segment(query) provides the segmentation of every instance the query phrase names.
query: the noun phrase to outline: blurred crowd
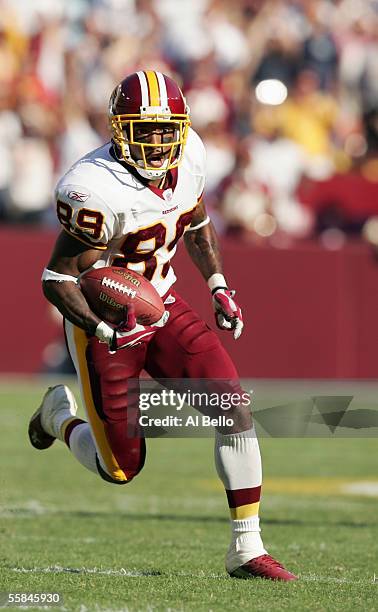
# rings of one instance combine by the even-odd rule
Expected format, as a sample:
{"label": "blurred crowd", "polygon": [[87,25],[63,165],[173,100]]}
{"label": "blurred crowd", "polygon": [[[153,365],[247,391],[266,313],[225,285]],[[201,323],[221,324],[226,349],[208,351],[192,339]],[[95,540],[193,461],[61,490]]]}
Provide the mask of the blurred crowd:
{"label": "blurred crowd", "polygon": [[139,69],[157,69],[176,78],[184,89],[191,111],[193,125],[205,141],[208,159],[207,203],[219,232],[278,246],[317,236],[328,248],[338,248],[350,234],[378,242],[378,0],[68,0],[0,0],[0,223],[56,224],[52,197],[55,181],[83,154],[109,140],[106,109],[112,88],[127,74]]}

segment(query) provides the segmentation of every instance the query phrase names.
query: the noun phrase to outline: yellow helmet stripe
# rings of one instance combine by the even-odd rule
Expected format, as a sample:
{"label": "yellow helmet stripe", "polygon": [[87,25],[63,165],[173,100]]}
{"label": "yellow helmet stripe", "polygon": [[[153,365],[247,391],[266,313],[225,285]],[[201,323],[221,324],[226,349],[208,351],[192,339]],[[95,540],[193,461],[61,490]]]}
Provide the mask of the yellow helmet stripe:
{"label": "yellow helmet stripe", "polygon": [[160,106],[159,84],[155,71],[146,71],[145,73],[147,80],[150,97],[150,106]]}

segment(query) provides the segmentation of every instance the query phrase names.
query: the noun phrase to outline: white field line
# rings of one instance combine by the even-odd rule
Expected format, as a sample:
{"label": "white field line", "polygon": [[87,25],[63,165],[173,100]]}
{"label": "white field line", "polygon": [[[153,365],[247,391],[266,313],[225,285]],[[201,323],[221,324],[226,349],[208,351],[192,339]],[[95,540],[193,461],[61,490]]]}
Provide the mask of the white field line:
{"label": "white field line", "polygon": [[[218,574],[201,572],[197,573],[187,572],[175,572],[168,574],[151,571],[128,570],[124,568],[114,569],[106,569],[94,567],[90,567],[72,568],[55,565],[55,566],[26,568],[22,567],[15,567],[11,570],[18,573],[56,573],[94,574],[133,577],[162,577],[172,575],[185,578],[212,579],[228,579],[227,573]],[[370,578],[364,578],[353,580],[342,578],[310,574],[312,575],[303,575],[299,577],[300,581],[326,583],[343,584],[366,585],[374,584],[378,587],[378,578],[374,575]]]}
{"label": "white field line", "polygon": [[150,571],[126,570],[125,568],[113,569],[104,569],[95,567],[91,568],[82,567],[80,568],[73,568],[56,565],[42,568],[40,567],[27,568],[21,567],[15,567],[11,568],[13,572],[22,573],[64,573],[87,574],[96,574],[109,575],[133,577],[148,577],[160,575],[158,572]]}

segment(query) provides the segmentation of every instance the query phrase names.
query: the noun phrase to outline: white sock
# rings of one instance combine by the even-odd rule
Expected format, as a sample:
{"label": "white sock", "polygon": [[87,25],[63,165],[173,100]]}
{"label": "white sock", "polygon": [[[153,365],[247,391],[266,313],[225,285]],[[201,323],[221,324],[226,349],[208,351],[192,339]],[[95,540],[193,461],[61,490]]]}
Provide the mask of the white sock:
{"label": "white sock", "polygon": [[[50,429],[53,435],[58,439],[63,442],[65,441],[64,436],[65,427],[62,426],[76,418],[69,410],[61,410],[54,415],[54,419],[50,425]],[[43,423],[42,424],[49,434],[50,433]]]}
{"label": "white sock", "polygon": [[[215,463],[218,474],[224,485],[228,495],[232,496],[234,492],[239,492],[244,489],[253,489],[261,486],[262,476],[261,457],[258,442],[254,428],[240,433],[223,435],[216,431],[215,438]],[[231,507],[231,528],[232,532],[231,543],[227,556],[226,564],[228,570],[233,570],[251,559],[266,553],[261,539],[258,513],[255,505],[252,503],[242,506],[243,511],[248,513],[248,506],[250,506],[251,515],[237,516],[241,509]]]}
{"label": "white sock", "polygon": [[69,437],[69,448],[73,454],[81,464],[89,470],[97,474],[98,474],[96,462],[96,450],[89,424],[87,423],[82,423],[74,427]]}
{"label": "white sock", "polygon": [[256,435],[255,428],[235,434],[222,434],[217,431],[215,433],[215,461],[217,472],[227,490],[240,489],[261,486],[262,476],[261,458],[258,441]]}

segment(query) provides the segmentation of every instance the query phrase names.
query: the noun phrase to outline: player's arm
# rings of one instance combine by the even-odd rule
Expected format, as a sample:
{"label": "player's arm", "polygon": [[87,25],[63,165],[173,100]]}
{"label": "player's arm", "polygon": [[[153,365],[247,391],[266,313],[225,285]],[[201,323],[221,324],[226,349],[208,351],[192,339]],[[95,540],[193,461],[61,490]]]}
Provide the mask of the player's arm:
{"label": "player's arm", "polygon": [[[136,333],[144,333],[146,328],[136,324],[135,312],[131,309],[125,310],[125,319],[115,328],[99,318],[91,309],[77,283],[78,276],[94,264],[100,256],[99,250],[85,244],[74,237],[70,236],[66,231],[62,231],[56,243],[54,250],[47,267],[44,271],[42,278],[44,295],[61,313],[69,321],[107,344],[111,352],[121,348],[133,339],[129,334]],[[167,319],[167,315],[163,316],[160,320],[151,327],[160,327],[164,325]]]}
{"label": "player's arm", "polygon": [[185,244],[192,260],[200,271],[206,282],[214,274],[222,274],[222,263],[218,240],[213,224],[207,214],[202,200],[196,207],[192,220],[191,225],[184,235]]}
{"label": "player's arm", "polygon": [[191,224],[184,236],[184,242],[191,258],[206,281],[212,294],[217,325],[222,329],[233,330],[235,339],[239,338],[243,329],[243,323],[241,310],[234,300],[235,292],[228,289],[227,283],[223,274],[222,263],[218,239],[213,225],[206,212],[205,206],[202,201],[196,207]]}
{"label": "player's arm", "polygon": [[61,313],[69,321],[109,345],[110,350],[118,349],[118,332],[132,330],[135,326],[135,314],[131,311],[125,312],[125,320],[115,329],[99,318],[90,308],[77,282],[79,275],[93,265],[99,258],[101,251],[105,250],[114,233],[117,222],[116,216],[107,202],[96,193],[80,184],[72,184],[67,176],[56,187],[57,212],[58,219],[64,229],[59,236],[49,262],[42,275],[43,290],[46,297]]}
{"label": "player's arm", "polygon": [[77,278],[81,272],[95,263],[99,257],[100,252],[90,247],[69,235],[66,231],[62,231],[57,240],[52,255],[42,278],[43,291],[45,296],[61,313],[69,321],[91,334],[95,334],[97,327],[101,321],[90,308],[77,283]]}

